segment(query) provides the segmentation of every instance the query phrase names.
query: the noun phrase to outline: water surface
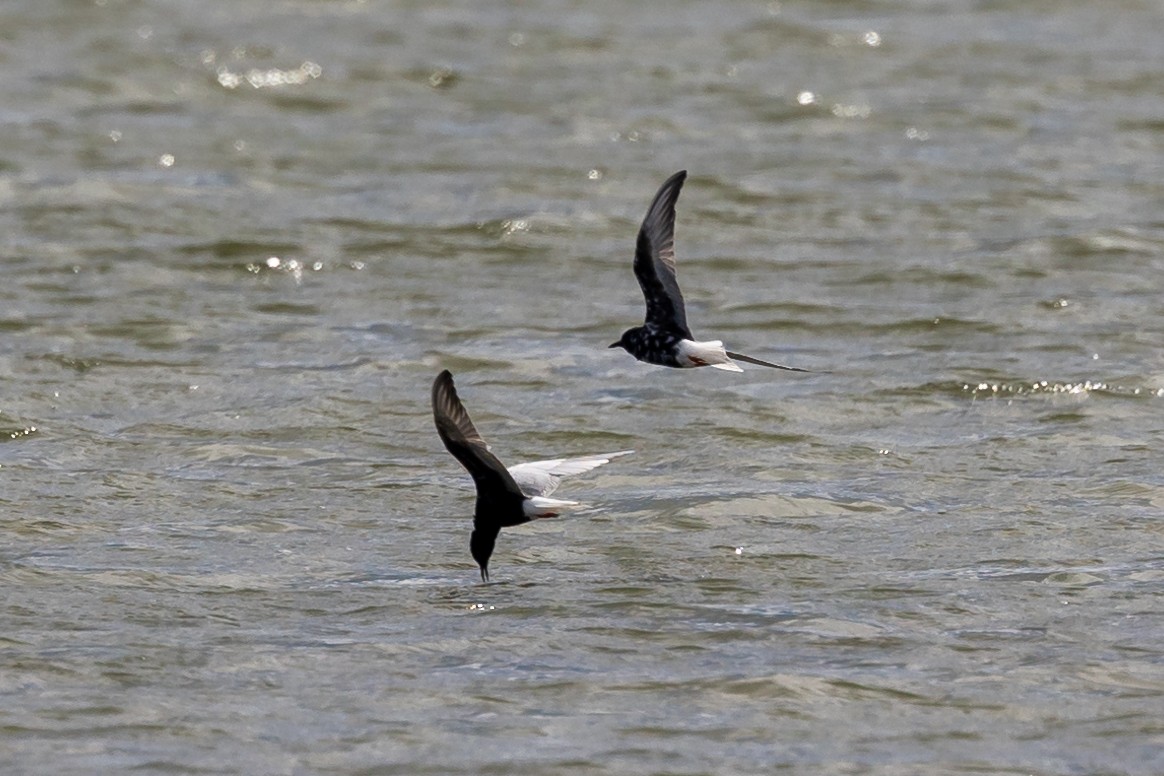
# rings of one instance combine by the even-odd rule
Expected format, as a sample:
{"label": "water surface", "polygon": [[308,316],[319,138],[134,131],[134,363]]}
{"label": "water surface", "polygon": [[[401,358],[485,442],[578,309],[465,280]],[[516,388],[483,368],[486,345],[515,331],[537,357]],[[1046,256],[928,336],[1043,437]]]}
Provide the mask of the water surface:
{"label": "water surface", "polygon": [[[1149,3],[675,3],[669,9],[618,3],[54,2],[13,1],[3,9],[0,158],[0,581],[0,760],[6,773],[481,774],[1159,774],[1164,767],[1164,481],[1159,450],[1164,436],[1162,15]],[[592,510],[504,532],[484,586],[467,551],[473,491],[431,427],[429,384],[448,367],[480,428],[505,462],[633,448],[637,451],[561,489]],[[604,347],[643,314],[630,266],[636,227],[659,183],[688,168],[676,232],[679,272],[694,333],[813,374],[661,370]]]}

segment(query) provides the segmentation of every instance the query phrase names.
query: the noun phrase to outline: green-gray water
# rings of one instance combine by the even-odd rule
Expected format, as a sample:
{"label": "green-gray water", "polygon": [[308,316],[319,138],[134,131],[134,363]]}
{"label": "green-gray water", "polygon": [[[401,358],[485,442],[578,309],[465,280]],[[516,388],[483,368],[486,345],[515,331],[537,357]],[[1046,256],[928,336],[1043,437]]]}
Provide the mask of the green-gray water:
{"label": "green-gray water", "polygon": [[[8,0],[0,15],[0,583],[0,771],[6,774],[1136,774],[1164,773],[1164,12],[1152,2],[760,2],[684,3]],[[559,490],[594,510],[503,532],[486,586],[467,552],[473,490],[432,430],[428,386],[447,366],[484,435],[505,462],[633,448],[637,451]],[[815,372],[664,370],[605,347],[643,314],[630,266],[636,227],[659,183],[681,167],[691,172],[678,206],[677,261],[695,335]]]}

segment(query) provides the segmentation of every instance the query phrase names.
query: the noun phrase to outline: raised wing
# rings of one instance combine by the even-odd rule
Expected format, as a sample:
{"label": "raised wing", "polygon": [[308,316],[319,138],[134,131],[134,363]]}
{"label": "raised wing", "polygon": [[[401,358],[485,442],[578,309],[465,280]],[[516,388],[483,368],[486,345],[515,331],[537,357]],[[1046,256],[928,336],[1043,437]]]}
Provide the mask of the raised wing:
{"label": "raised wing", "polygon": [[659,189],[643,221],[639,231],[634,262],[634,271],[643,292],[646,304],[645,323],[652,323],[669,330],[676,329],[688,339],[692,338],[687,326],[684,301],[676,278],[674,246],[675,205],[687,174],[684,169],[670,177]]}
{"label": "raised wing", "polygon": [[561,478],[585,472],[607,463],[614,458],[633,453],[629,450],[567,459],[556,459],[523,463],[509,468],[509,473],[528,497],[547,496],[555,491],[560,484]]}
{"label": "raised wing", "polygon": [[478,501],[496,501],[515,496],[519,499],[524,499],[524,495],[508,471],[491,452],[472,422],[470,416],[458,397],[451,373],[445,369],[435,379],[432,389],[432,401],[434,420],[438,433],[448,451],[458,460],[471,475],[477,488]]}

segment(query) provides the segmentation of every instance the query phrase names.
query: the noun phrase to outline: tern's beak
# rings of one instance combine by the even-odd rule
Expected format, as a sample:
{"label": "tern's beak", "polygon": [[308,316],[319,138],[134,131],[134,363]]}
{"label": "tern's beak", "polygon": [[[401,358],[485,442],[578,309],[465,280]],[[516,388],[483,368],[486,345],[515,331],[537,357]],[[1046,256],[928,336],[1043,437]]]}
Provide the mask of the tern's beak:
{"label": "tern's beak", "polygon": [[621,342],[616,342],[609,345],[608,348],[613,348],[622,347]]}

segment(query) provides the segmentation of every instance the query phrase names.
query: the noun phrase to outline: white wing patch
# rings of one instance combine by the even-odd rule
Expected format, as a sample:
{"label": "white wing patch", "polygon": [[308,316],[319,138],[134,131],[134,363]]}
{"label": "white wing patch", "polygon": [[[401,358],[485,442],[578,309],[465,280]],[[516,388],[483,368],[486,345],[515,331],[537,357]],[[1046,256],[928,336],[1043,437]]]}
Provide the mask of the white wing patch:
{"label": "white wing patch", "polygon": [[518,464],[507,469],[524,494],[532,498],[546,496],[554,492],[559,485],[562,478],[591,470],[607,463],[614,458],[629,454],[634,451],[627,451],[599,454],[575,458],[565,458],[531,462]]}

